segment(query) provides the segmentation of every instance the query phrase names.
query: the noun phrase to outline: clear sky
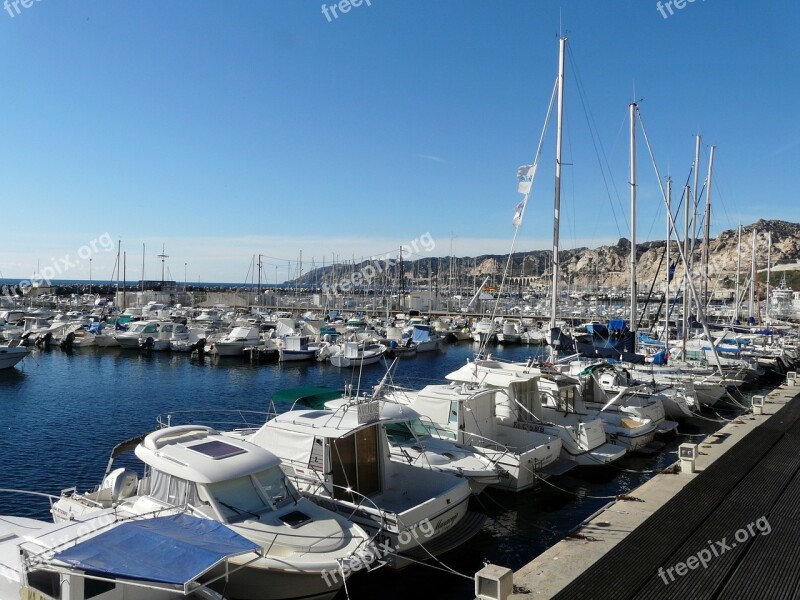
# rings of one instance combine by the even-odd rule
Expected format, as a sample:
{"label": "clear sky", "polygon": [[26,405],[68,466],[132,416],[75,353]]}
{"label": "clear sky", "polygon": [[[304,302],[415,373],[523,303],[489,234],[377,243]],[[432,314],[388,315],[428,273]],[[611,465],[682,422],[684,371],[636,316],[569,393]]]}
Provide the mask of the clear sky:
{"label": "clear sky", "polygon": [[[127,256],[128,280],[141,277],[142,245],[146,244],[146,277],[159,279],[162,243],[172,279],[243,282],[255,254],[264,254],[266,281],[285,280],[302,252],[304,271],[312,264],[384,254],[429,234],[436,248],[419,256],[471,255],[508,251],[513,233],[517,167],[532,161],[556,75],[559,30],[569,37],[565,105],[562,248],[613,242],[629,233],[627,105],[636,98],[662,174],[683,186],[694,158],[694,134],[703,134],[701,180],[705,179],[710,144],[716,145],[712,233],[766,217],[800,221],[797,192],[800,131],[797,106],[800,59],[796,47],[800,5],[794,1],[696,0],[662,10],[651,0],[502,0],[367,0],[343,13],[318,0],[111,2],[73,0],[9,0],[0,11],[0,200],[2,215],[1,278],[27,277],[38,267],[58,265],[56,278],[87,279],[91,257],[94,280],[111,277],[119,239]],[[550,128],[517,249],[549,249],[552,226],[554,127]],[[663,239],[665,213],[640,131],[638,240]]]}

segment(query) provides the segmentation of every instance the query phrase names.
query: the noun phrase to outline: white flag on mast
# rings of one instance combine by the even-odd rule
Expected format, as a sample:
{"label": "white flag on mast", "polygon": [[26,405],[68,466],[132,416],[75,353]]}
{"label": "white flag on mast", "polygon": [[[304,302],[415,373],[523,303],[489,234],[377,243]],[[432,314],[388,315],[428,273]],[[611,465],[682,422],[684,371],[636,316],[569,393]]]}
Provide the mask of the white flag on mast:
{"label": "white flag on mast", "polygon": [[526,194],[530,192],[532,182],[537,166],[535,165],[524,165],[519,167],[517,172],[518,184],[518,189],[519,193]]}
{"label": "white flag on mast", "polygon": [[514,216],[512,222],[515,228],[519,227],[522,221],[527,201],[528,196],[526,196],[524,200],[519,203],[516,207]]}

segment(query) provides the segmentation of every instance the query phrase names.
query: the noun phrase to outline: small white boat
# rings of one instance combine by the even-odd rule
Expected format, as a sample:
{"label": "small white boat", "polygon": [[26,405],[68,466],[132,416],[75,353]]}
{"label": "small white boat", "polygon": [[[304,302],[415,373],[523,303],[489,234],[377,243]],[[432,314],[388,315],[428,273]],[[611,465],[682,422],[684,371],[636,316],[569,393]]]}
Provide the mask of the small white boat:
{"label": "small white boat", "polygon": [[228,334],[214,341],[211,345],[211,353],[221,357],[228,356],[241,356],[245,348],[264,344],[260,337],[259,326],[236,326]]}
{"label": "small white boat", "polygon": [[339,368],[358,367],[373,364],[379,362],[386,350],[386,346],[382,344],[363,344],[356,342],[344,342],[341,347],[340,351],[330,357],[330,361],[332,365]]}
{"label": "small white boat", "polygon": [[320,353],[321,346],[318,344],[309,344],[309,335],[288,335],[283,338],[283,343],[279,348],[279,362],[288,362],[312,360],[316,360]]}
{"label": "small white boat", "polygon": [[12,368],[26,357],[31,352],[28,348],[18,345],[19,341],[15,340],[6,345],[0,345],[0,370],[3,369]]}

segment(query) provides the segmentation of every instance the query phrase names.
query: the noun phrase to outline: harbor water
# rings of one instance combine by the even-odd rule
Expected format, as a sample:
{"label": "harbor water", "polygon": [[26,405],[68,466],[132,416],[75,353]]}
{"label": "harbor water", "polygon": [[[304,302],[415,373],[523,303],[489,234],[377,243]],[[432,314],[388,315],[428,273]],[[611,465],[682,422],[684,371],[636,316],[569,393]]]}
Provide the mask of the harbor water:
{"label": "harbor water", "polygon": [[[208,356],[201,360],[179,353],[143,353],[118,349],[88,348],[66,353],[59,350],[34,352],[15,368],[0,371],[0,413],[2,460],[0,467],[0,488],[21,489],[57,495],[62,489],[76,485],[81,491],[99,484],[114,444],[157,428],[157,418],[171,418],[173,423],[204,422],[228,429],[263,422],[273,392],[299,385],[350,386],[367,391],[385,375],[385,363],[363,368],[360,381],[358,371],[340,370],[327,363],[252,364],[239,358],[216,359]],[[677,445],[719,428],[721,419],[731,419],[736,413],[721,407],[706,420],[681,425],[679,435],[665,440],[663,449],[652,454],[626,457],[612,466],[569,472],[522,494],[488,492],[472,500],[475,508],[489,515],[481,532],[465,546],[428,564],[397,573],[384,569],[358,574],[347,583],[351,599],[373,598],[378,588],[383,599],[404,598],[422,589],[426,598],[458,599],[474,597],[472,575],[487,561],[517,570],[619,494],[625,494],[676,460]],[[447,346],[444,351],[399,361],[393,383],[412,388],[444,382],[444,376],[472,358],[477,346],[465,344]],[[4,514],[50,519],[47,500],[1,492]],[[519,360],[538,356],[539,348],[498,346],[491,352],[500,359]]]}

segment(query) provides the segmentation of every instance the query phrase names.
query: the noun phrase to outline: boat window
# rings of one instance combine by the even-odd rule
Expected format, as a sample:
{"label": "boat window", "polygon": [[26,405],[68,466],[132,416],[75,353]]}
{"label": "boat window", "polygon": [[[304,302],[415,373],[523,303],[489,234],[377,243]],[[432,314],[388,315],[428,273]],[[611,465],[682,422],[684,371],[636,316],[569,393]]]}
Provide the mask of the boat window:
{"label": "boat window", "polygon": [[431,433],[426,425],[419,419],[415,419],[408,422],[408,425],[414,433],[416,437],[421,439],[431,437]]}
{"label": "boat window", "polygon": [[448,420],[448,424],[454,425],[458,424],[458,400],[453,400],[450,404],[450,410]]}
{"label": "boat window", "polygon": [[568,387],[560,387],[559,389],[558,406],[559,410],[566,412],[574,412],[575,390],[573,385]]}
{"label": "boat window", "polygon": [[150,480],[150,496],[155,499],[171,505],[180,506],[187,504],[198,506],[202,504],[198,496],[196,484],[187,480],[167,474],[156,469],[152,469]]}
{"label": "boat window", "polygon": [[162,329],[163,332],[167,333],[171,333],[173,330],[173,326],[171,325],[165,325]]}
{"label": "boat window", "polygon": [[408,427],[406,423],[399,422],[397,423],[392,423],[385,425],[385,430],[390,444],[400,444],[411,441],[415,439],[413,433]]}
{"label": "boat window", "polygon": [[148,334],[149,333],[156,333],[157,331],[157,325],[153,323],[154,324],[148,324],[142,331],[142,333]]}
{"label": "boat window", "polygon": [[293,491],[290,484],[286,479],[280,467],[277,466],[255,474],[254,478],[262,493],[274,508],[278,508],[293,501]]}
{"label": "boat window", "polygon": [[256,517],[261,513],[271,510],[257,490],[253,480],[250,476],[243,476],[231,480],[209,484],[207,488],[209,492],[214,498],[223,517],[229,522],[234,522]]}

